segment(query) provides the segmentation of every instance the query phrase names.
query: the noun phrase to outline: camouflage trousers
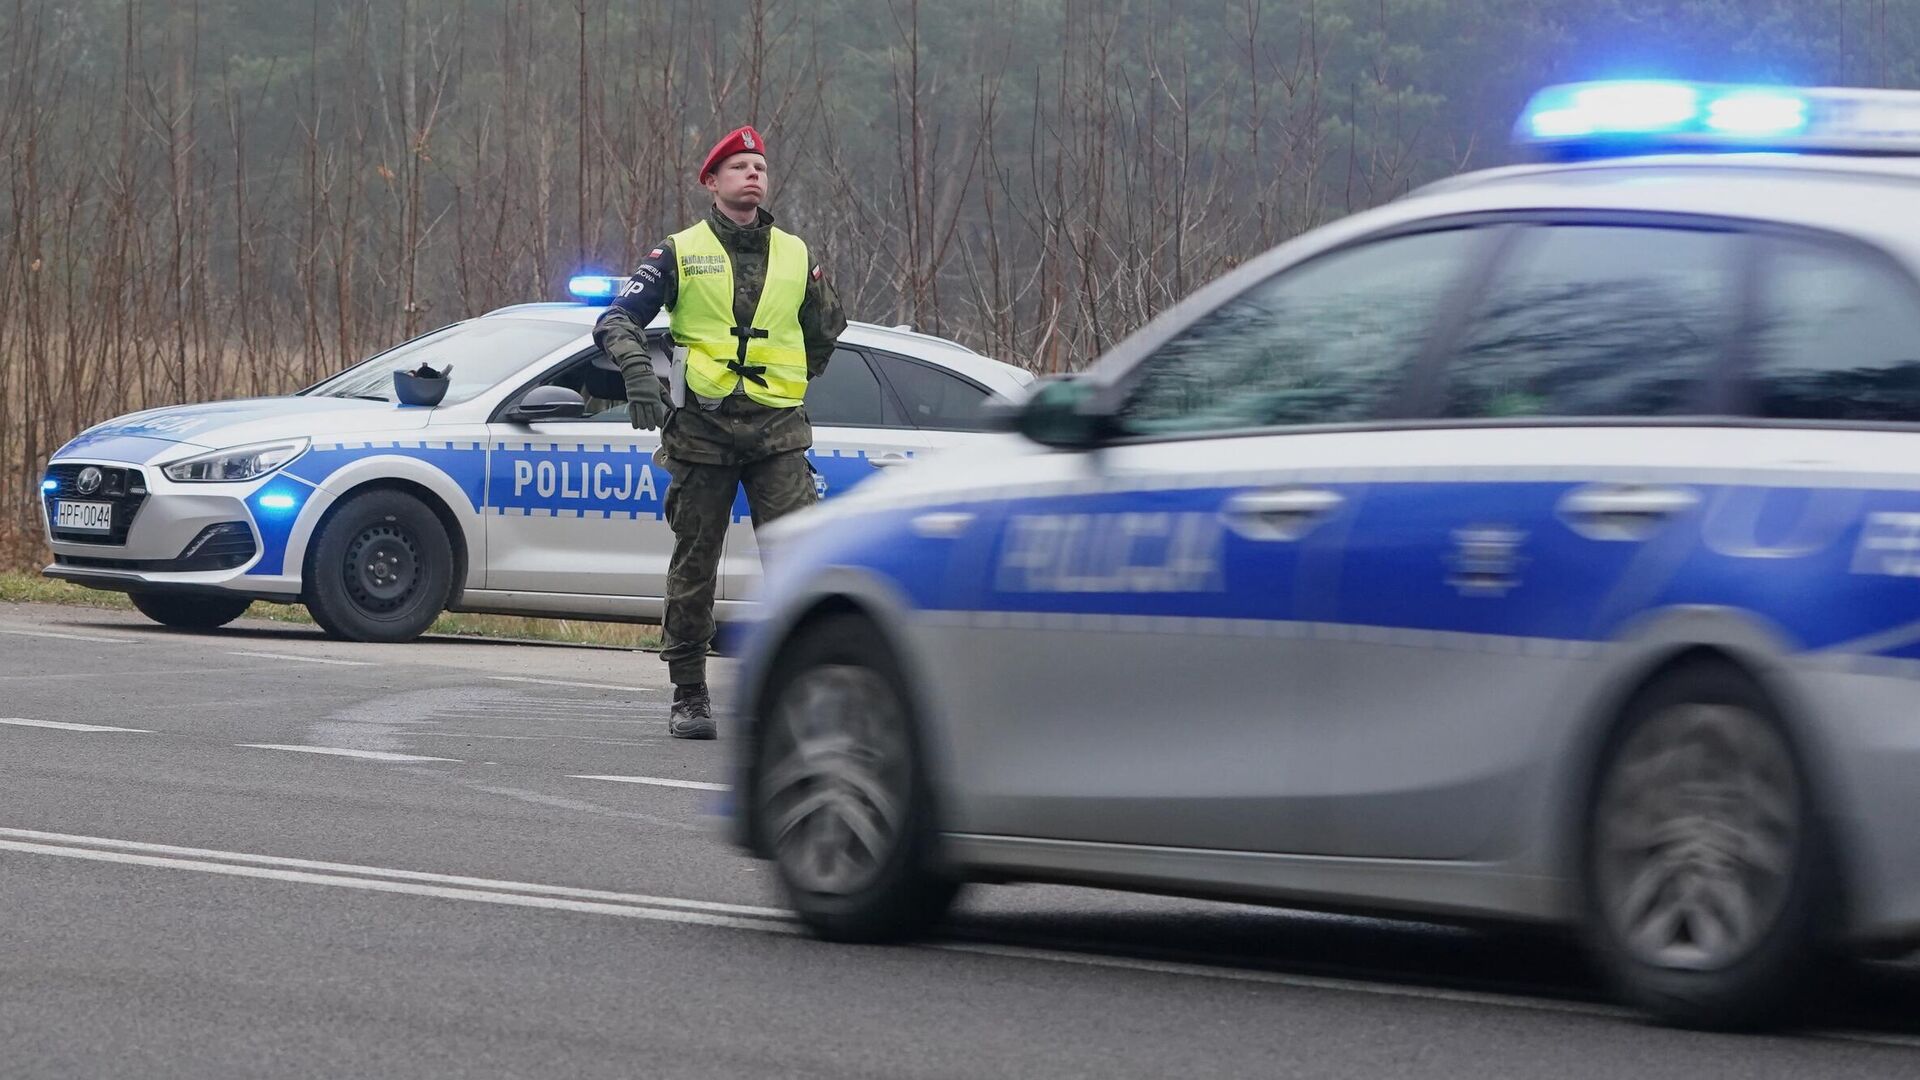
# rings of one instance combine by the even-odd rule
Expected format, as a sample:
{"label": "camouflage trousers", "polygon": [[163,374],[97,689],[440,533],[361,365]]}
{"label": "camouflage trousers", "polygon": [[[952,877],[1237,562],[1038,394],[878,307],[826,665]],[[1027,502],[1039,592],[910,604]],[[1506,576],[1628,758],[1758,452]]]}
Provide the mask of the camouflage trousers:
{"label": "camouflage trousers", "polygon": [[815,503],[817,496],[813,473],[803,450],[791,450],[741,463],[711,464],[666,457],[665,466],[671,479],[664,500],[665,518],[676,536],[666,585],[663,659],[668,663],[671,681],[677,685],[705,682],[706,659],[715,633],[714,604],[719,564],[737,493],[743,486],[755,528]]}

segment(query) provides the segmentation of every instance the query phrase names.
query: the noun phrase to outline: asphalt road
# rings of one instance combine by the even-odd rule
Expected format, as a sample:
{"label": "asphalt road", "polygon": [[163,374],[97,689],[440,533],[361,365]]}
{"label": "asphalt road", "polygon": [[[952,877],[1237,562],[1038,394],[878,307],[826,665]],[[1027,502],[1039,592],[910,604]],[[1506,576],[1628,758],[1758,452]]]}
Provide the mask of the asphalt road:
{"label": "asphalt road", "polygon": [[207,635],[165,631],[126,614],[0,605],[0,1074],[10,1077],[1166,1077],[1827,1077],[1920,1075],[1920,965],[1877,965],[1838,987],[1814,1030],[1761,1038],[1663,1030],[1605,1003],[1576,949],[1551,938],[1329,917],[1083,890],[1002,885],[970,891],[943,938],[918,947],[860,948],[812,942],[783,919],[767,872],[719,839],[726,743],[683,744],[664,736],[664,667],[651,655],[606,649],[445,640],[382,647],[328,642],[307,628],[252,622]]}

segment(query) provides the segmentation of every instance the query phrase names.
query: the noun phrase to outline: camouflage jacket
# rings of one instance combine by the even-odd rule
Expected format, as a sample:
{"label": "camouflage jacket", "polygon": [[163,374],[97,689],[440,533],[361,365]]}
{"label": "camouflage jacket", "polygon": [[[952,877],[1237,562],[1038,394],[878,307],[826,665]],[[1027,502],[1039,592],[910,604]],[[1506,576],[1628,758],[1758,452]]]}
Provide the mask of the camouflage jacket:
{"label": "camouflage jacket", "polygon": [[[803,409],[774,409],[748,400],[721,410],[704,409],[692,403],[670,416],[661,439],[669,457],[711,464],[733,463],[811,446],[811,429]],[[671,311],[677,297],[677,257],[670,238],[650,251],[615,301],[595,324],[595,341],[620,366],[630,395],[656,389],[655,357],[646,347],[645,328],[663,307]],[[715,209],[708,220],[731,260],[735,284],[734,317],[741,326],[751,323],[766,274],[769,230],[774,216],[762,207],[752,228],[738,225]],[[819,264],[813,267],[799,315],[811,379],[823,373],[847,321],[842,306]]]}

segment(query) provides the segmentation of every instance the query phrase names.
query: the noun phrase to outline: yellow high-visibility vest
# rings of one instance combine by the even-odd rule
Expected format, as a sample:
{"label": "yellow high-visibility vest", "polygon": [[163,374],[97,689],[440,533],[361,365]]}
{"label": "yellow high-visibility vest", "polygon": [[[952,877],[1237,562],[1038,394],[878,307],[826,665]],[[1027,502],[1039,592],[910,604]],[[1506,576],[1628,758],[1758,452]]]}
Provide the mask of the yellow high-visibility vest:
{"label": "yellow high-visibility vest", "polygon": [[808,281],[810,263],[805,242],[777,228],[770,228],[767,272],[750,328],[736,327],[734,316],[734,275],[731,259],[709,223],[704,221],[672,236],[678,269],[677,298],[669,320],[674,343],[687,348],[686,385],[695,394],[710,399],[726,398],[745,380],[745,394],[755,401],[777,409],[801,406],[808,383],[804,339],[799,317]]}

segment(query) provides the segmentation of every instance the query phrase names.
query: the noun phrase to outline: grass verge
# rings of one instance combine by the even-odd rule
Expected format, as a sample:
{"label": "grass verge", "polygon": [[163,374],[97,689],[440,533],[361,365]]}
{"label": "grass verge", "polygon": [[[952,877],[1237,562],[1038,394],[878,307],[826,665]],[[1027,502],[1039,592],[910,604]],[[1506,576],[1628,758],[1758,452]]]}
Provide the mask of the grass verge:
{"label": "grass verge", "polygon": [[[432,626],[428,633],[458,636],[521,639],[630,648],[659,648],[660,630],[651,625],[474,614],[445,613]],[[24,572],[0,572],[0,604],[38,603],[110,610],[133,610],[130,601],[121,593],[90,589]],[[280,622],[311,625],[313,621],[303,606],[255,602],[245,615]]]}

